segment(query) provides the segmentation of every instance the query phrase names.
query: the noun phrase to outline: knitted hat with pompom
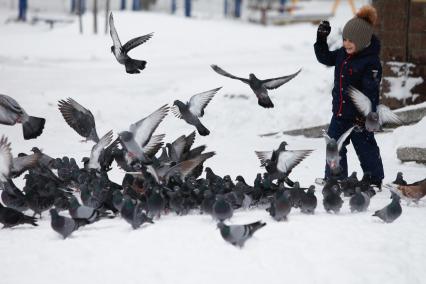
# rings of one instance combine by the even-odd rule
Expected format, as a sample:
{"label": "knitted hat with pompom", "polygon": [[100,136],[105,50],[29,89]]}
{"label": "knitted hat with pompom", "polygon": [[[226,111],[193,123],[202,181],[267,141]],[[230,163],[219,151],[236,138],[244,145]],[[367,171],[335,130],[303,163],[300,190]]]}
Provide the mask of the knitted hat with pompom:
{"label": "knitted hat with pompom", "polygon": [[377,19],[377,12],[375,8],[371,5],[367,5],[362,7],[357,13],[355,17],[348,21],[344,27],[343,32],[343,39],[347,39],[351,41],[355,44],[357,52],[361,51],[369,45],[373,34],[373,27]]}

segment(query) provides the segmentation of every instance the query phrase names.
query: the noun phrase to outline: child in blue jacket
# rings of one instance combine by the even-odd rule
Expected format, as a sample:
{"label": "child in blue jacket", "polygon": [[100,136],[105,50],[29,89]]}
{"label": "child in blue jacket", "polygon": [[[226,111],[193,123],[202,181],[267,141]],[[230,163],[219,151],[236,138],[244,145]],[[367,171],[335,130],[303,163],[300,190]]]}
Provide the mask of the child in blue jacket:
{"label": "child in blue jacket", "polygon": [[[377,18],[377,13],[374,7],[368,5],[361,8],[354,18],[348,21],[343,30],[343,47],[333,51],[328,50],[327,37],[332,29],[326,20],[319,25],[317,33],[317,40],[314,46],[316,57],[319,62],[328,66],[334,66],[334,87],[332,91],[332,110],[333,114],[328,131],[328,135],[336,140],[352,126],[356,125],[355,129],[346,140],[340,152],[340,171],[337,178],[342,179],[348,176],[346,152],[346,147],[351,141],[357,154],[364,173],[364,179],[380,188],[384,175],[383,167],[379,148],[372,132],[368,132],[364,127],[364,119],[362,114],[358,112],[348,93],[348,87],[352,86],[364,93],[372,102],[374,113],[379,102],[379,92],[382,70],[379,56],[380,50],[380,41],[373,33],[373,26]],[[333,175],[326,164],[325,179]]]}

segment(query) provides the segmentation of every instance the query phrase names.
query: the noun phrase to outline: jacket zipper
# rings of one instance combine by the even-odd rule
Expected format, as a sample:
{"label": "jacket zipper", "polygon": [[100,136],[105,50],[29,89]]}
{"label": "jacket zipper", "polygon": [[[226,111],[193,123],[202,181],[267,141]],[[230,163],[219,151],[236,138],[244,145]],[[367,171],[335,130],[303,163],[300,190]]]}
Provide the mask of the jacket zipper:
{"label": "jacket zipper", "polygon": [[337,116],[341,116],[342,114],[343,100],[343,96],[342,91],[343,93],[342,83],[342,79],[343,67],[351,57],[351,55],[347,55],[349,56],[342,62],[340,70],[339,83],[339,109],[337,113]]}

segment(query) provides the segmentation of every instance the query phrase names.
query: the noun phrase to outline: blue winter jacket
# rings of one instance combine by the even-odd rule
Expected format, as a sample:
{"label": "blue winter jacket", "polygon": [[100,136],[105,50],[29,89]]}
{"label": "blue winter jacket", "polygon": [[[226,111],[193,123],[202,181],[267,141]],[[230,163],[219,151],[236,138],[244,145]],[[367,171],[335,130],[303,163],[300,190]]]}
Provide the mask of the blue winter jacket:
{"label": "blue winter jacket", "polygon": [[326,42],[317,41],[314,45],[315,53],[318,61],[323,64],[335,67],[334,76],[334,87],[332,91],[333,101],[332,99],[333,106],[332,110],[334,115],[341,118],[353,120],[357,117],[361,118],[362,116],[356,108],[348,94],[348,88],[351,84],[353,86],[369,97],[372,102],[372,111],[376,111],[376,108],[379,102],[379,95],[380,83],[382,75],[382,69],[379,56],[380,50],[380,40],[374,35],[373,35],[369,46],[357,53],[350,55],[346,53],[344,47],[330,52]]}

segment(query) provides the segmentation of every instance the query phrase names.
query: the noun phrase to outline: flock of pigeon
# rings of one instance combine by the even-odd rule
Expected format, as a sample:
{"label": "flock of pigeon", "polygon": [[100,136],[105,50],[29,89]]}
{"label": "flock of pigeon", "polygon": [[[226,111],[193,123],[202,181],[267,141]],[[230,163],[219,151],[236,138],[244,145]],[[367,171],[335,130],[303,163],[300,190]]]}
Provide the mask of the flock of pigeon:
{"label": "flock of pigeon", "polygon": [[[58,108],[67,124],[86,140],[94,142],[90,156],[82,159],[82,168],[73,157],[52,158],[35,146],[30,154],[21,153],[16,157],[12,157],[12,145],[4,135],[0,140],[0,185],[2,205],[0,202],[0,222],[7,228],[23,224],[37,225],[37,214],[41,218],[43,212],[50,211],[52,229],[65,238],[83,226],[87,226],[104,218],[115,218],[119,215],[135,229],[152,223],[163,214],[173,212],[181,216],[195,210],[212,216],[218,223],[221,235],[227,242],[240,247],[259,229],[267,224],[260,221],[243,225],[226,225],[224,221],[232,218],[234,210],[263,206],[275,221],[287,220],[289,213],[295,208],[306,214],[314,214],[318,203],[314,186],[304,188],[289,178],[291,171],[310,154],[313,150],[286,150],[287,142],[282,142],[276,150],[255,152],[266,171],[257,175],[252,185],[247,184],[243,176],[237,176],[235,183],[229,175],[222,177],[215,174],[211,168],[202,166],[205,161],[214,156],[216,152],[206,152],[206,145],[194,146],[196,132],[181,136],[169,143],[163,143],[165,134],[153,134],[170,110],[168,105],[162,106],[146,117],[130,125],[128,130],[120,132],[114,141],[112,130],[99,139],[94,117],[90,111],[72,98],[58,101]],[[364,180],[358,180],[355,172],[345,180],[328,179],[322,189],[324,209],[328,212],[338,213],[343,205],[342,195],[350,198],[349,203],[351,212],[362,212],[367,210],[371,199],[376,193],[374,188]],[[42,134],[46,119],[31,116],[11,97],[0,94],[0,124],[13,125],[21,122],[25,139],[33,139]],[[400,172],[392,187],[392,202],[374,214],[385,222],[391,223],[401,215],[400,196],[416,202],[426,194],[426,180],[407,185]],[[176,100],[171,108],[174,115],[194,126],[200,135],[209,135],[210,131],[199,121],[206,107],[220,88],[193,95],[187,103]],[[109,20],[110,31],[113,42],[111,49],[119,63],[124,64],[127,73],[138,73],[146,67],[146,61],[135,60],[126,55],[130,50],[150,39],[153,33],[130,40],[124,46],[120,43],[111,12]],[[274,107],[266,90],[277,88],[295,77],[300,71],[288,76],[260,81],[253,73],[248,80],[234,76],[215,65],[211,67],[219,74],[248,83],[258,98],[258,104],[265,108]],[[350,128],[337,142],[324,134],[326,142],[326,161],[336,176],[339,172],[339,149],[354,128]],[[111,181],[107,176],[114,162],[127,173],[120,184]],[[369,129],[379,129],[382,123],[392,117],[388,111],[379,112],[378,124],[368,124]],[[21,191],[14,183],[13,179],[24,174],[25,185]],[[33,217],[23,214],[28,210],[34,211]],[[358,91],[352,90],[353,95],[362,98]],[[67,217],[61,211],[68,211]],[[201,177],[205,171],[205,178]]]}

